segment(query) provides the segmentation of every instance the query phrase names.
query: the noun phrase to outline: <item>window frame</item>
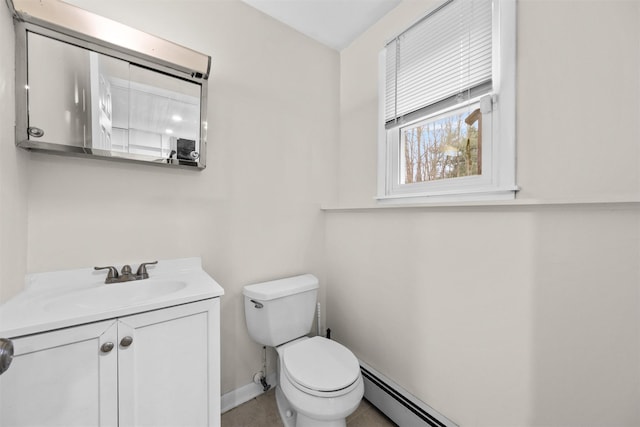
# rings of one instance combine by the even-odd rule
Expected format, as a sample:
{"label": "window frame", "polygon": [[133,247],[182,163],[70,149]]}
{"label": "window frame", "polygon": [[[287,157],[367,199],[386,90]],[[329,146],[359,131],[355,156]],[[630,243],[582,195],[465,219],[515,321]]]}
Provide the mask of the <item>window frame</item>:
{"label": "window frame", "polygon": [[[381,204],[421,204],[439,202],[494,201],[514,199],[517,191],[515,170],[516,166],[515,124],[516,92],[516,0],[492,0],[493,13],[492,20],[492,89],[490,93],[470,100],[464,104],[480,103],[483,123],[483,170],[481,175],[446,179],[407,184],[400,184],[400,142],[402,129],[460,108],[461,104],[443,109],[389,129],[385,129],[386,48],[379,53],[379,86],[378,97],[379,105],[377,201]],[[428,14],[441,7],[447,1],[441,1]]]}

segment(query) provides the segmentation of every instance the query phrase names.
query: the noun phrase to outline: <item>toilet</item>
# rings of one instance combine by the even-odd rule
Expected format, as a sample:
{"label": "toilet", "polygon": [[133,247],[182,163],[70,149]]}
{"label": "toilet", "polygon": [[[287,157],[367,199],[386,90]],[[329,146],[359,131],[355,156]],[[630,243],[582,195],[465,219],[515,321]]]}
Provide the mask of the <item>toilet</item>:
{"label": "toilet", "polygon": [[278,356],[276,397],[277,405],[282,421],[286,427],[346,427],[346,417],[356,410],[364,394],[364,387],[358,360],[348,348],[334,341],[320,336],[308,337],[315,313],[319,285],[316,277],[310,274],[298,276],[245,286],[243,290],[246,322],[250,336],[258,343],[275,348]]}

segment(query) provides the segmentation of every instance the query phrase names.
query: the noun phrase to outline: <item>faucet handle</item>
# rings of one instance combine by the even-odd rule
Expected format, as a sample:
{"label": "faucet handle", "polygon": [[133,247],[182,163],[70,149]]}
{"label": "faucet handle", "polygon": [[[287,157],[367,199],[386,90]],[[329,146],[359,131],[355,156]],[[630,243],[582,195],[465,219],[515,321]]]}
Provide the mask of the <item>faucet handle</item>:
{"label": "faucet handle", "polygon": [[117,269],[113,266],[99,267],[96,266],[95,268],[94,266],[94,270],[100,270],[107,269],[109,270],[106,278],[105,283],[112,283],[112,282],[117,280],[119,276]]}
{"label": "faucet handle", "polygon": [[148,265],[154,265],[158,263],[158,261],[155,261],[151,262],[141,263],[137,270],[136,275],[139,279],[145,279],[149,278],[149,276],[146,267]]}

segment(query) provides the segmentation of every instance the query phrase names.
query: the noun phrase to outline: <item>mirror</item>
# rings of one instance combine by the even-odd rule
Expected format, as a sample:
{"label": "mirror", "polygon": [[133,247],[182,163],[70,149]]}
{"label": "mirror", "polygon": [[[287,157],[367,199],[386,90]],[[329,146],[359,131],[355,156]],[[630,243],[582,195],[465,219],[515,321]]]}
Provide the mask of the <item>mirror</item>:
{"label": "mirror", "polygon": [[28,23],[16,22],[17,42],[17,145],[24,148],[55,153],[87,156],[202,169],[205,165],[206,101],[206,77],[201,73],[185,73],[164,64],[133,56],[129,53],[95,44]]}

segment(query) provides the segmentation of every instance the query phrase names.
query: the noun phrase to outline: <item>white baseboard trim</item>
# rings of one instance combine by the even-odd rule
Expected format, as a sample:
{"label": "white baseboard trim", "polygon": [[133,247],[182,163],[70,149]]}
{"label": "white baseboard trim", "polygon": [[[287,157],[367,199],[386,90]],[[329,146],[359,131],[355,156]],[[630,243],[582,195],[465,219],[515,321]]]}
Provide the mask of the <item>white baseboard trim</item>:
{"label": "white baseboard trim", "polygon": [[399,426],[408,426],[417,427],[421,426],[440,427],[457,427],[459,426],[434,409],[430,407],[402,388],[397,384],[372,368],[364,362],[359,360],[365,387],[365,398]]}
{"label": "white baseboard trim", "polygon": [[[221,400],[221,413],[226,412],[260,395],[264,392],[262,386],[252,382],[222,395]],[[273,389],[277,384],[276,377],[276,373],[272,373],[267,376],[267,382]]]}

